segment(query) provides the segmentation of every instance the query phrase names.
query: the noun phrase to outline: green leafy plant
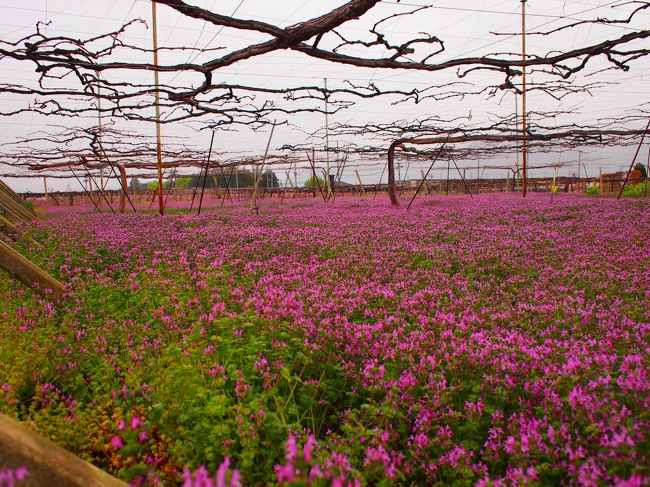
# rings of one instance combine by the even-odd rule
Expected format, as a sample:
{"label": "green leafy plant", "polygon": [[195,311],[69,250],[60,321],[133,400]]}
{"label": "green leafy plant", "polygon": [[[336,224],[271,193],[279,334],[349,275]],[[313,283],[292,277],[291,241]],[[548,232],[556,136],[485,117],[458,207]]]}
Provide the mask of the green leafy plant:
{"label": "green leafy plant", "polygon": [[631,185],[627,185],[623,191],[622,196],[629,198],[641,198],[645,196],[647,182],[640,183]]}
{"label": "green leafy plant", "polygon": [[319,186],[322,188],[325,186],[325,182],[323,178],[319,177],[317,177],[311,176],[304,184],[304,188],[311,189],[312,189]]}

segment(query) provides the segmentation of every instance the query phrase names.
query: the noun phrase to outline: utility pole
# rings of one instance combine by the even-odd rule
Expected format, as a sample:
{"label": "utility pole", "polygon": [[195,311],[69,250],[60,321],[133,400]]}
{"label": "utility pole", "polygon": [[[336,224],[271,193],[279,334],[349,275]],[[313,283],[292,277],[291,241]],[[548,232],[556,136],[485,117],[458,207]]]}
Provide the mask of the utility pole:
{"label": "utility pole", "polygon": [[522,197],[526,198],[527,186],[527,161],[526,134],[527,130],[526,111],[526,41],[525,8],[526,0],[521,0],[522,6],[522,39],[521,37],[522,43],[522,170],[523,180]]}
{"label": "utility pole", "polygon": [[163,178],[161,135],[160,112],[159,76],[158,69],[157,71],[158,62],[157,24],[156,0],[151,0],[152,14],[153,48],[155,94],[156,133],[157,145],[157,157],[158,179],[158,185],[159,189],[158,193],[159,199],[159,214],[163,216],[164,212],[163,191],[162,192]]}

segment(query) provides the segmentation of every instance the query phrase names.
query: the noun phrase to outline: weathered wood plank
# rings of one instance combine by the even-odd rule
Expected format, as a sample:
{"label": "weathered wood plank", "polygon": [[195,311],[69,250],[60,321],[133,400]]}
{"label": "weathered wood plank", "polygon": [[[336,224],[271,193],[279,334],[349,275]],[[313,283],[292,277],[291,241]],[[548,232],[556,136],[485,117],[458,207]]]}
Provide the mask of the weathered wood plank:
{"label": "weathered wood plank", "polygon": [[0,413],[0,457],[3,462],[3,467],[9,467],[16,468],[24,465],[29,471],[29,477],[20,485],[33,486],[83,487],[126,487],[127,484],[83,460],[10,418]]}
{"label": "weathered wood plank", "polygon": [[64,288],[63,284],[31,262],[21,254],[0,240],[0,268],[4,269],[29,287],[55,302],[61,301],[64,293]]}

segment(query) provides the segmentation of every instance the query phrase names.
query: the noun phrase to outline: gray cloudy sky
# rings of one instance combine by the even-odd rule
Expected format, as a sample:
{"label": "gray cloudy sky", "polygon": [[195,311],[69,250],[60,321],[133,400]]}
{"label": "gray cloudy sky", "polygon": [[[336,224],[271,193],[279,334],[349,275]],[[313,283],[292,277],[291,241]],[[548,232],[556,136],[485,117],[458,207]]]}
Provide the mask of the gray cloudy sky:
{"label": "gray cloudy sky", "polygon": [[[360,20],[347,23],[340,31],[351,38],[363,36],[375,21],[392,14],[409,11],[420,5],[433,6],[414,15],[394,18],[383,25],[383,30],[393,41],[405,40],[420,32],[427,32],[445,41],[445,51],[436,57],[436,61],[492,53],[520,53],[520,1],[514,0],[422,1],[384,1]],[[214,81],[277,87],[321,84],[326,77],[330,88],[344,86],[347,81],[360,84],[371,81],[386,89],[408,89],[457,80],[455,70],[433,73],[355,68],[316,60],[292,51],[285,51],[251,59],[215,72]],[[0,39],[15,40],[32,33],[37,21],[48,20],[47,34],[80,37],[96,35],[116,29],[130,19],[151,19],[151,6],[149,0],[26,0],[21,2],[0,0]],[[644,59],[634,62],[629,73],[618,70],[598,71],[609,66],[601,58],[590,64],[584,75],[577,76],[575,83],[598,82],[616,83],[558,100],[541,93],[531,93],[527,104],[530,111],[564,110],[571,113],[557,119],[558,124],[573,122],[590,124],[609,117],[619,116],[650,103],[648,80],[650,62]],[[394,105],[391,98],[363,101],[330,117],[330,124],[348,122],[357,123],[420,119],[435,115],[447,118],[471,116],[470,126],[481,126],[495,116],[514,112],[514,96],[508,93],[490,97],[483,95],[439,101],[429,100],[419,104],[405,103]],[[263,35],[218,27],[184,17],[166,6],[158,5],[159,40],[160,46],[221,47],[227,52],[265,39]],[[343,4],[344,0],[191,0],[193,4],[225,14],[286,26],[315,17]],[[527,26],[529,31],[553,28],[574,20],[602,17],[626,18],[631,6],[604,0],[529,0],[527,4]],[[641,13],[631,26],[584,25],[550,36],[529,36],[529,52],[542,54],[558,50],[565,51],[619,36],[635,26],[650,25],[649,13]],[[0,120],[0,142],[6,144],[39,130],[53,130],[52,125],[93,125],[92,118],[73,120],[25,114]],[[305,143],[324,126],[324,117],[319,114],[301,114],[290,119],[291,125],[277,128],[272,147],[275,151],[284,144]],[[232,132],[217,132],[215,143],[219,150],[239,154],[258,154],[264,151],[267,129],[256,133],[243,128]],[[629,164],[633,147],[588,152],[582,156],[591,175],[597,174],[599,167],[608,172]],[[35,79],[33,65],[0,60],[5,83],[33,84]],[[186,143],[207,149],[210,134],[196,131],[196,123],[163,126],[163,137],[171,134],[187,138]],[[123,38],[126,42],[145,47],[151,47],[151,31],[143,24],[131,26]],[[160,63],[171,63],[189,60],[198,62],[208,60],[210,54],[170,53],[162,51]],[[502,75],[478,72],[462,79],[479,87],[502,82]],[[108,75],[140,83],[151,81],[151,72],[127,72]],[[189,75],[161,74],[161,81],[190,85],[201,81]],[[0,95],[3,110],[26,105],[33,99]],[[41,191],[42,180],[17,180],[9,182],[19,190]],[[363,179],[372,182],[378,180],[382,165],[360,165]],[[127,128],[155,136],[154,125],[133,123]],[[489,163],[513,163],[514,155],[502,155]],[[147,55],[130,52],[127,60],[151,61]],[[76,182],[51,182],[55,188],[76,187]],[[560,156],[565,161],[578,159],[576,151],[568,151]],[[349,137],[331,137],[330,145],[354,140]],[[544,155],[531,156],[532,164],[546,162]],[[351,53],[381,55],[382,51],[359,50]],[[542,80],[543,75],[531,74],[530,81]],[[562,168],[563,173],[575,172],[577,167]],[[509,36],[494,36],[492,32],[513,33]],[[466,161],[467,167],[475,167],[474,161]],[[502,177],[502,171],[486,176]],[[354,180],[351,172],[343,179]],[[277,98],[274,103],[287,103]]]}

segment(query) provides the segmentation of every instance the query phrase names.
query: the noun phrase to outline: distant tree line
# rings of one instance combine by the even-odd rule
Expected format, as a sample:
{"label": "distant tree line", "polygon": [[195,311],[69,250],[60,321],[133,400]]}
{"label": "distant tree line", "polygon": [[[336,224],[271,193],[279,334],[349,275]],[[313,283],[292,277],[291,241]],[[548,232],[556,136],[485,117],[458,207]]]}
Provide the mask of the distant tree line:
{"label": "distant tree line", "polygon": [[[250,188],[254,186],[254,175],[252,171],[248,170],[238,169],[230,173],[230,169],[217,173],[213,172],[208,174],[205,183],[205,188],[226,188],[228,185],[231,188]],[[204,181],[203,175],[199,174],[183,176],[175,178],[173,187],[179,189],[190,189],[203,187]],[[270,170],[266,170],[260,175],[259,188],[277,188],[281,186],[275,173]],[[158,181],[151,181],[147,183],[143,183],[137,177],[133,177],[129,184],[129,189],[142,190],[155,190],[158,185]],[[163,182],[163,188],[167,189],[170,183],[168,179]]]}

